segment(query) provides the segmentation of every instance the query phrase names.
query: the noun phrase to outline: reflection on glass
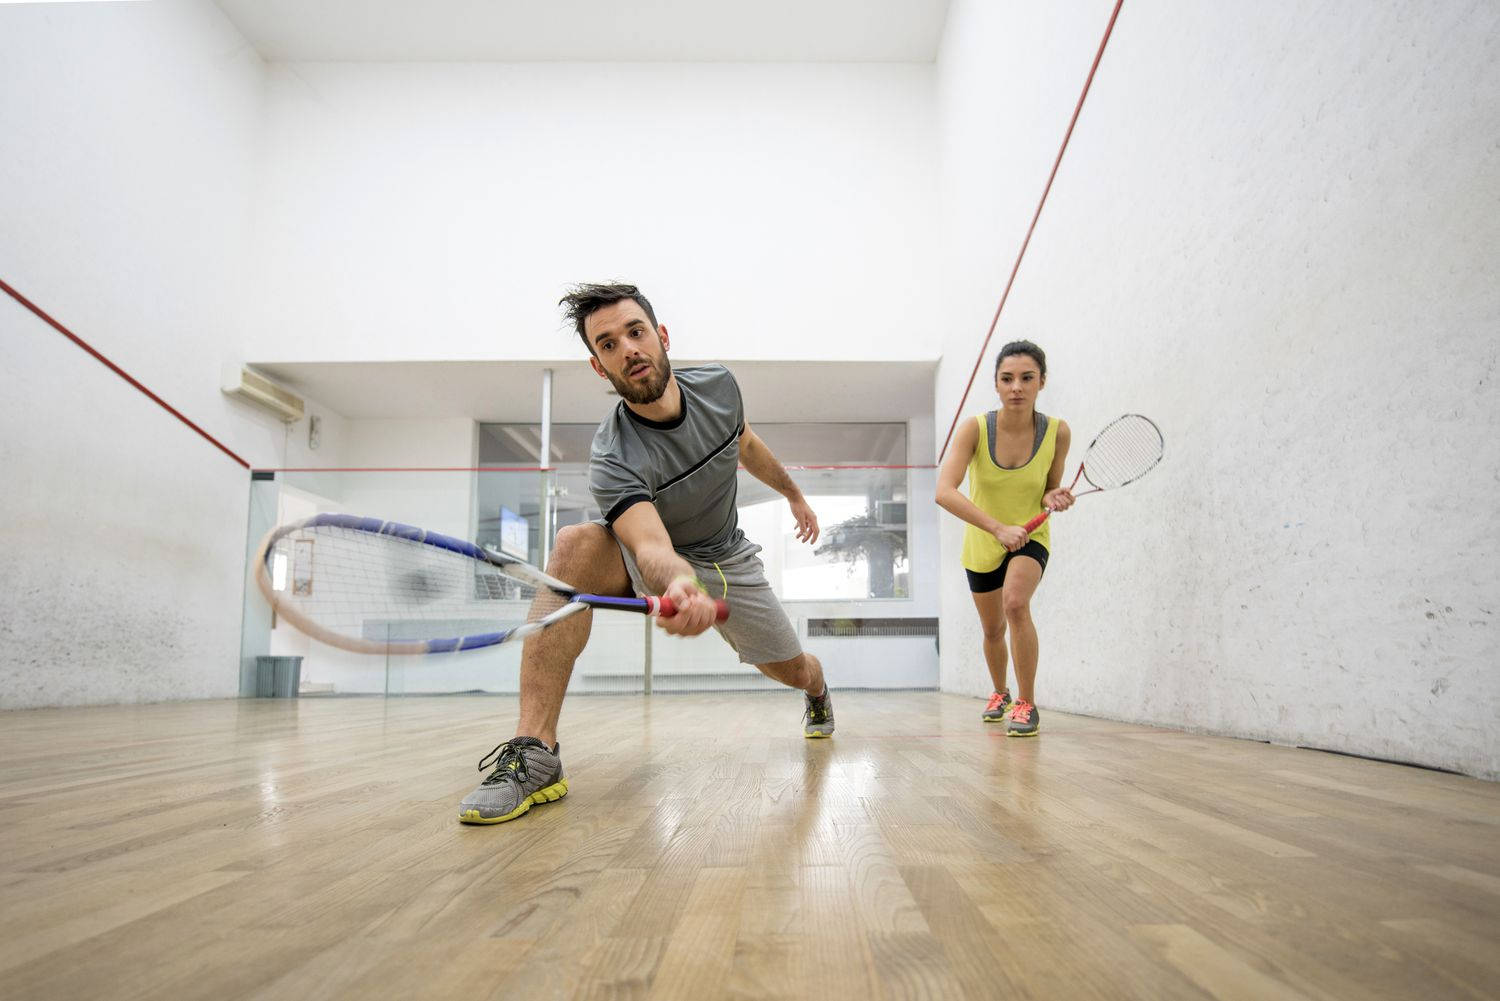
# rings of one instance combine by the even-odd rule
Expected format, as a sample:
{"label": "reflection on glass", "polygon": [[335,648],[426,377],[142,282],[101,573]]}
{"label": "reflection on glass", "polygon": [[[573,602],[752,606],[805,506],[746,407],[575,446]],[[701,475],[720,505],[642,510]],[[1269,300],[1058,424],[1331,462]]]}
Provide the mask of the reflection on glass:
{"label": "reflection on glass", "polygon": [[[823,534],[815,548],[798,542],[787,505],[780,496],[741,470],[738,486],[741,527],[760,546],[772,589],[785,600],[848,600],[911,597],[907,541],[907,425],[903,422],[756,422],[755,430],[790,471],[819,518]],[[534,472],[525,468],[541,464],[541,426],[534,423],[480,424],[480,466],[520,467],[513,471],[480,472],[477,479],[475,541],[542,565],[559,528],[600,518],[588,489],[587,464],[595,424],[553,423],[549,441],[551,472]],[[824,463],[842,465],[836,469],[802,468]]]}
{"label": "reflection on glass", "polygon": [[529,551],[529,521],[503,505],[500,510],[500,551],[523,560],[527,558]]}

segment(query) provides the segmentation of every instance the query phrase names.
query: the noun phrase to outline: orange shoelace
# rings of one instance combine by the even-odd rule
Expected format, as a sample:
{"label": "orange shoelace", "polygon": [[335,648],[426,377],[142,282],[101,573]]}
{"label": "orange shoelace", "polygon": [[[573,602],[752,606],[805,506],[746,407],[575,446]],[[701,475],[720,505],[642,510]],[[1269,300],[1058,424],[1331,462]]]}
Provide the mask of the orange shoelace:
{"label": "orange shoelace", "polygon": [[1015,721],[1024,723],[1029,722],[1029,718],[1033,708],[1032,704],[1024,700],[1018,700],[1014,702],[1010,711],[1010,718]]}
{"label": "orange shoelace", "polygon": [[994,692],[988,701],[985,712],[992,712],[1001,707],[1004,703],[1007,693]]}

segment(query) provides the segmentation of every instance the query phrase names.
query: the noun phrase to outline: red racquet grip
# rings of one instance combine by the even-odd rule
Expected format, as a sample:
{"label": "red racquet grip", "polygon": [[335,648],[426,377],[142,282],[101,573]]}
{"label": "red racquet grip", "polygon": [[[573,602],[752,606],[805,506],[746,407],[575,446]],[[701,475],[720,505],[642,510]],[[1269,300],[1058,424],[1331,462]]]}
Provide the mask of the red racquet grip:
{"label": "red racquet grip", "polygon": [[[676,613],[675,605],[671,599],[665,596],[656,598],[657,610],[654,614],[663,617],[673,617]],[[716,621],[721,622],[726,621],[729,616],[729,609],[726,601],[719,599],[715,599],[716,613]]]}
{"label": "red racquet grip", "polygon": [[1052,512],[1044,508],[1043,512],[1031,519],[1022,526],[1024,530],[1028,533],[1033,531],[1044,522],[1045,522]]}

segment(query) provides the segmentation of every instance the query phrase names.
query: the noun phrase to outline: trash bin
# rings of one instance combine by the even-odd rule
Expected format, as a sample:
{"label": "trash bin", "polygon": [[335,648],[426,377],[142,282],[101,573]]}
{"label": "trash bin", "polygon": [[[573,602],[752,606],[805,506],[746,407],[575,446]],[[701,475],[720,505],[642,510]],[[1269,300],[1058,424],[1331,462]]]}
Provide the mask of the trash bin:
{"label": "trash bin", "polygon": [[299,694],[302,656],[257,656],[257,678],[256,697],[295,698]]}

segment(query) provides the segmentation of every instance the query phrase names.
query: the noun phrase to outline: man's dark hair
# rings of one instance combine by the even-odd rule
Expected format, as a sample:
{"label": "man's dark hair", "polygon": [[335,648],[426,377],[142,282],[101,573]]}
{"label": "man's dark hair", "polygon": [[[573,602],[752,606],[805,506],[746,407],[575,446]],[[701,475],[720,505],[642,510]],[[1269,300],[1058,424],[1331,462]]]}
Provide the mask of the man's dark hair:
{"label": "man's dark hair", "polygon": [[574,325],[576,331],[592,355],[593,349],[585,333],[585,322],[588,316],[602,308],[627,299],[633,300],[642,308],[654,329],[659,326],[651,304],[635,285],[620,283],[606,284],[582,283],[572,286],[558,302],[564,309],[565,315]]}
{"label": "man's dark hair", "polygon": [[1032,357],[1037,363],[1041,378],[1046,379],[1046,359],[1043,350],[1034,343],[1028,340],[1020,340],[1008,343],[1002,348],[996,360],[995,367],[995,378],[998,378],[999,369],[1004,359],[1011,356],[1024,355]]}

